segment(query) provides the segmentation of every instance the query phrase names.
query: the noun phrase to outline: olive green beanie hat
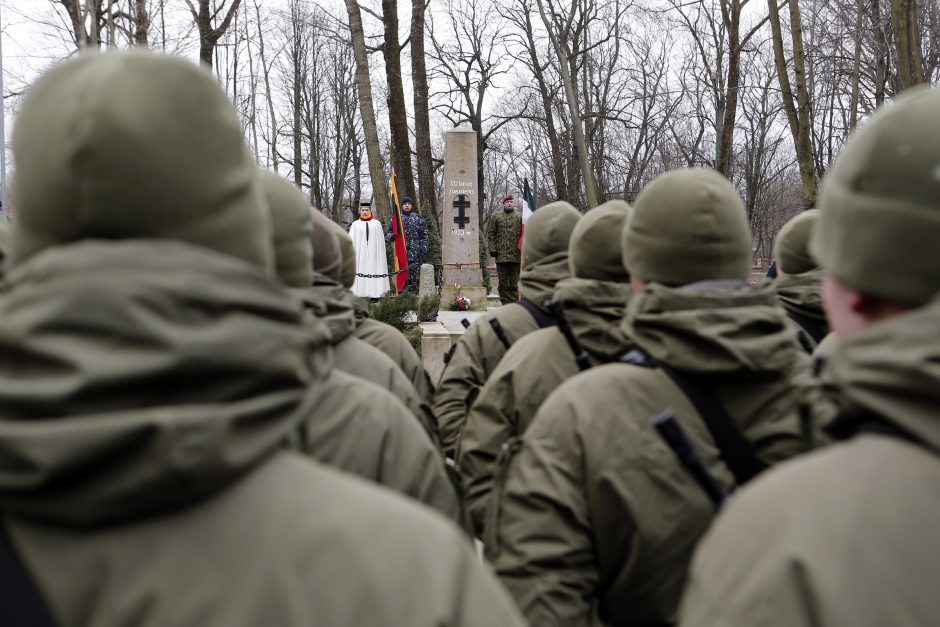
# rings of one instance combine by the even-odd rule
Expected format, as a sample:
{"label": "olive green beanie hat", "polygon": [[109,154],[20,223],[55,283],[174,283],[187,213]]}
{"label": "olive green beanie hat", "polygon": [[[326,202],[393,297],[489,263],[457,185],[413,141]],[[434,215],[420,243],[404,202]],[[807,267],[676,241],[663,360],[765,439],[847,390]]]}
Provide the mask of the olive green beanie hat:
{"label": "olive green beanie hat", "polygon": [[812,209],[803,212],[792,218],[782,227],[775,242],[774,253],[777,262],[778,268],[787,274],[793,275],[805,273],[817,268],[818,264],[809,251],[809,240],[818,220],[819,214],[818,210]]}
{"label": "olive green beanie hat", "polygon": [[336,234],[341,256],[340,283],[347,288],[351,288],[356,279],[356,252],[351,238],[347,232],[339,225],[334,222],[330,221],[334,228]]}
{"label": "olive green beanie hat", "polygon": [[13,226],[11,261],[17,264],[45,248],[90,238],[107,239],[148,238],[179,240],[206,247],[270,268],[272,264],[269,220],[257,177],[257,169],[245,144],[238,116],[220,86],[206,71],[181,58],[137,51],[82,54],[49,70],[30,88],[14,127],[13,148],[16,170],[13,189],[17,202],[17,219]]}
{"label": "olive green beanie hat", "polygon": [[289,287],[307,287],[312,283],[312,257],[310,207],[303,195],[295,185],[276,174],[265,170],[259,170],[259,176],[271,217],[276,274]]}
{"label": "olive green beanie hat", "polygon": [[310,210],[312,222],[311,242],[313,247],[313,271],[339,282],[341,278],[342,261],[340,247],[336,232],[332,221],[318,209],[314,208]]}
{"label": "olive green beanie hat", "polygon": [[940,289],[940,123],[940,89],[922,87],[908,91],[880,109],[852,135],[822,182],[817,204],[821,216],[811,240],[811,252],[826,270],[847,286],[898,304],[918,307],[931,299]]}
{"label": "olive green beanie hat", "polygon": [[750,273],[751,261],[750,233],[741,199],[729,181],[713,169],[680,169],[663,173],[645,187],[638,197],[623,234],[623,248],[624,262],[631,275],[641,280],[677,286],[708,280],[746,280]]}
{"label": "olive green beanie hat", "polygon": [[629,204],[620,200],[611,200],[587,212],[578,222],[573,230],[569,247],[569,262],[573,276],[581,278],[615,282],[628,282],[630,277],[624,266],[621,241],[622,233],[630,211]]}
{"label": "olive green beanie hat", "polygon": [[581,215],[572,205],[563,201],[556,201],[540,208],[534,212],[525,225],[523,243],[523,262],[525,266],[530,266],[553,254],[567,251],[573,230]]}

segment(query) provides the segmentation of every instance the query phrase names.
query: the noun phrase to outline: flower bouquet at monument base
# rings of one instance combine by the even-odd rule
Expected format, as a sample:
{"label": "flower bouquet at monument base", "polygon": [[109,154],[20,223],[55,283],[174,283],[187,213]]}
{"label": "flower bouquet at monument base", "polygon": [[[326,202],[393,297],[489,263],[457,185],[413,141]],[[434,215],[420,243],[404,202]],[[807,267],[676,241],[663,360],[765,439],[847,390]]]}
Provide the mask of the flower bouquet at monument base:
{"label": "flower bouquet at monument base", "polygon": [[468,311],[470,308],[470,300],[460,294],[460,284],[454,284],[453,299],[450,305],[450,310],[455,311]]}

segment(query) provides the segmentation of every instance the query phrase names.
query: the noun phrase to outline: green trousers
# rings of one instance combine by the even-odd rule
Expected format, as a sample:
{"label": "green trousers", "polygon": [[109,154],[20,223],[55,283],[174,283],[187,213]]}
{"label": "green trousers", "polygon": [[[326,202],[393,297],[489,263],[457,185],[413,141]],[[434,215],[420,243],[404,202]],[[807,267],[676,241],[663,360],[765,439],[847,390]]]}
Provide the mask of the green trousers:
{"label": "green trousers", "polygon": [[519,299],[518,286],[518,282],[520,271],[520,262],[496,262],[499,284],[498,285],[498,291],[501,303],[506,304],[513,302]]}

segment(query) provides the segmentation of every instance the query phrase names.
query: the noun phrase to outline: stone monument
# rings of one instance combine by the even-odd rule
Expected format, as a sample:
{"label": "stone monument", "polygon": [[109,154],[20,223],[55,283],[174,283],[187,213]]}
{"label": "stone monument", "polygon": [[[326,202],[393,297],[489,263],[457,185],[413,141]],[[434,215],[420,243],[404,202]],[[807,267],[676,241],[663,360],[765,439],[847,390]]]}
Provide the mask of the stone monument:
{"label": "stone monument", "polygon": [[441,301],[441,310],[449,309],[454,295],[455,285],[459,285],[460,295],[469,299],[471,310],[484,310],[486,306],[486,291],[483,285],[479,256],[479,228],[477,160],[477,137],[475,132],[468,127],[459,127],[445,133],[444,181],[442,204],[442,243],[443,271]]}

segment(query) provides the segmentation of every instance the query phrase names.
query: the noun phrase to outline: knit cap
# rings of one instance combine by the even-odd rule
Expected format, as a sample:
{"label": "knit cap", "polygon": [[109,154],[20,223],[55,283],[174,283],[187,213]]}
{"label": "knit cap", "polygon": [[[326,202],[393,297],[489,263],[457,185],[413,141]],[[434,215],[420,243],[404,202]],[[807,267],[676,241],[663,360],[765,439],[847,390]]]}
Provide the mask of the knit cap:
{"label": "knit cap", "polygon": [[629,282],[629,274],[624,267],[621,241],[622,233],[630,211],[629,205],[621,200],[611,200],[587,212],[577,223],[572,232],[569,248],[569,262],[573,276],[586,279],[617,282]]}
{"label": "knit cap", "polygon": [[792,218],[783,226],[777,237],[774,248],[774,253],[778,266],[784,273],[792,275],[801,274],[817,268],[818,264],[809,252],[809,240],[819,216],[818,210],[812,209],[803,212]]}
{"label": "knit cap", "polygon": [[880,109],[852,135],[821,184],[817,205],[820,212],[819,222],[811,239],[810,250],[821,266],[847,286],[901,305],[918,306],[927,303],[940,289],[940,124],[940,90],[924,86],[909,90]]}
{"label": "knit cap", "polygon": [[274,254],[276,271],[279,278],[290,287],[306,287],[311,284],[312,274],[312,256],[310,208],[304,196],[294,184],[274,173],[264,170],[259,170],[259,177],[271,216]]}
{"label": "knit cap", "polygon": [[709,280],[747,280],[751,265],[750,231],[740,197],[728,180],[714,170],[696,168],[672,170],[657,177],[639,194],[624,232],[623,245],[624,262],[631,275],[642,280],[676,286]]}
{"label": "knit cap", "polygon": [[541,207],[531,215],[525,226],[523,242],[523,262],[525,266],[530,266],[553,254],[567,251],[573,229],[582,215],[572,205],[563,201],[557,201]]}

